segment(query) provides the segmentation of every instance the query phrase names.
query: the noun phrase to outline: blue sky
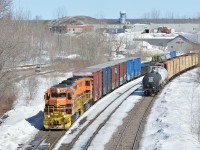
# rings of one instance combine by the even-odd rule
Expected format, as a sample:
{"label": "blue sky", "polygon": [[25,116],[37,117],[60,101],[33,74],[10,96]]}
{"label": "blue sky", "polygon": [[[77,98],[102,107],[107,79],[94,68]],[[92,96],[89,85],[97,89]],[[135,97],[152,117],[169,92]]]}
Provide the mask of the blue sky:
{"label": "blue sky", "polygon": [[22,10],[26,12],[29,12],[32,18],[35,18],[35,16],[39,16],[43,19],[53,19],[57,18],[61,16],[72,16],[81,15],[88,16],[96,18],[117,19],[119,18],[119,11],[126,11],[127,15],[127,18],[131,19],[144,17],[144,14],[151,14],[152,10],[156,10],[159,11],[161,17],[172,16],[169,14],[173,14],[175,18],[176,17],[182,18],[183,17],[195,17],[200,16],[200,0],[142,0],[120,0],[122,1],[116,0],[102,0],[98,1],[92,0],[13,0],[14,8],[18,10]]}

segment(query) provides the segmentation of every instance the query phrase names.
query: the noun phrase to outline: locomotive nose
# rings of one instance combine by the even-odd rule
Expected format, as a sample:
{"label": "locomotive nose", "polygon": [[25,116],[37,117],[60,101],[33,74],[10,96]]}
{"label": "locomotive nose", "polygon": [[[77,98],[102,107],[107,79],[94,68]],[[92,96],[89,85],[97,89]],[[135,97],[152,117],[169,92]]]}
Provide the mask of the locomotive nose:
{"label": "locomotive nose", "polygon": [[54,120],[54,125],[59,125],[59,123],[60,125],[59,120]]}

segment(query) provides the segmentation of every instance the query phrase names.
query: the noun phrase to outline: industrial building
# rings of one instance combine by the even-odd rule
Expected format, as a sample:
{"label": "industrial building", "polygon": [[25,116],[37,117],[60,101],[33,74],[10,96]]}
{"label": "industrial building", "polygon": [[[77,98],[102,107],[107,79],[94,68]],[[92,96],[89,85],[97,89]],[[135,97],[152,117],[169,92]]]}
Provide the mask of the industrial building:
{"label": "industrial building", "polygon": [[169,41],[168,40],[167,47],[168,45],[168,50],[172,51],[173,50],[184,52],[193,51],[198,50],[200,47],[200,34],[182,34],[184,35],[180,35]]}

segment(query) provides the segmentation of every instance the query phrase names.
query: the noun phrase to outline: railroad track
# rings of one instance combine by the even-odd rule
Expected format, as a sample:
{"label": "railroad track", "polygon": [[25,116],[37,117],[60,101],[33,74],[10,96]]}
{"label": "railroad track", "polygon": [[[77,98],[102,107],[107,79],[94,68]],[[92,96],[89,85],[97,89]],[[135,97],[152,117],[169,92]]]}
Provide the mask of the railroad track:
{"label": "railroad track", "polygon": [[56,72],[54,70],[50,70],[50,71],[43,72],[35,73],[27,75],[20,76],[12,79],[11,78],[10,82],[18,82],[25,79],[26,78],[36,76],[44,75]]}
{"label": "railroad track", "polygon": [[[85,145],[82,146],[82,149],[88,149],[88,148],[95,137],[101,129],[106,123],[110,118],[122,104],[126,98],[127,99],[132,93],[132,92],[136,90],[140,87],[141,87],[141,81],[134,86],[135,87],[130,86],[127,90],[122,93],[121,93],[113,100],[100,112],[91,120],[90,121],[87,125],[82,128],[76,136],[69,144],[65,144],[60,147],[60,149],[70,150],[73,149],[74,146],[83,133],[87,130],[89,130],[88,128],[99,118],[104,115],[105,112],[110,110],[112,105],[115,105],[115,109],[113,109],[110,113],[104,120],[101,124],[99,124],[97,129],[93,134],[88,140]],[[129,93],[128,95],[124,96],[125,93]],[[119,100],[122,99],[124,100]]]}
{"label": "railroad track", "polygon": [[[134,139],[132,147],[132,150],[138,149],[139,147],[139,145],[140,139],[143,133],[144,128],[146,123],[146,119],[152,107],[154,102],[156,99],[155,97],[148,97],[150,98],[149,100],[149,104],[147,104],[147,107],[139,123],[139,125]],[[146,101],[148,100],[143,100]]]}
{"label": "railroad track", "polygon": [[143,133],[144,127],[146,123],[146,119],[150,111],[153,104],[156,99],[156,95],[155,97],[143,97],[139,102],[135,104],[134,108],[129,112],[127,117],[125,119],[124,117],[123,123],[122,125],[118,127],[117,132],[113,135],[111,140],[105,146],[105,150],[113,149],[118,150],[126,150],[124,149],[130,150],[130,149],[134,150],[139,148],[139,144],[141,137]]}
{"label": "railroad track", "polygon": [[42,132],[44,133],[40,135],[37,139],[32,142],[33,143],[37,143],[31,148],[29,147],[25,150],[30,150],[28,149],[35,150],[39,149],[48,150],[52,150],[56,144],[62,137],[65,133],[67,131],[44,131],[46,132]]}
{"label": "railroad track", "polygon": [[142,134],[143,129],[146,122],[145,121],[146,118],[149,110],[150,110],[150,105],[151,107],[155,99],[152,97],[143,97],[143,99],[137,103],[133,109],[129,112],[129,114],[126,119],[125,118],[124,124],[121,128],[120,133],[116,138],[115,136],[116,143],[114,144],[113,142],[113,149],[117,150],[126,149],[131,149],[133,150],[138,148],[139,140]]}
{"label": "railroad track", "polygon": [[34,64],[32,65],[27,65],[12,67],[7,67],[3,68],[3,71],[7,71],[20,70],[30,69],[34,69],[37,67],[35,66],[46,67],[50,65],[48,64]]}

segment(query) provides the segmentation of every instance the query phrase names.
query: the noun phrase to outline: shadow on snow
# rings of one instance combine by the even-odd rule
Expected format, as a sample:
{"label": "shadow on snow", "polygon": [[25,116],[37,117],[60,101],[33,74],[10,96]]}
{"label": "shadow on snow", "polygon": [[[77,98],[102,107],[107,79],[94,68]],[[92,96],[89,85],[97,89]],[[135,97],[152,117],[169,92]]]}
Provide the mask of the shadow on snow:
{"label": "shadow on snow", "polygon": [[43,117],[43,111],[41,111],[39,112],[35,115],[31,117],[26,119],[26,121],[27,121],[33,126],[37,129],[39,130],[43,130],[44,129],[43,124],[44,115]]}

